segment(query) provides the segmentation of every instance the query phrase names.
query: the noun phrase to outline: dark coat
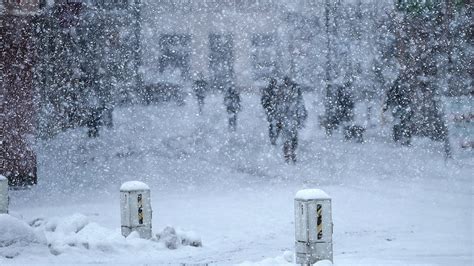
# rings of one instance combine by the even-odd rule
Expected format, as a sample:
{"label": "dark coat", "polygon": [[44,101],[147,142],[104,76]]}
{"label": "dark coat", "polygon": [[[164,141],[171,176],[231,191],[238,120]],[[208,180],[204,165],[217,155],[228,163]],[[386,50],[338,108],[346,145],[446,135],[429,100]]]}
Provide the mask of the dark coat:
{"label": "dark coat", "polygon": [[234,87],[230,87],[226,92],[224,99],[224,103],[226,107],[228,113],[238,113],[241,109],[240,99],[240,95]]}
{"label": "dark coat", "polygon": [[278,118],[283,122],[283,127],[289,130],[295,130],[304,127],[304,124],[307,118],[307,111],[305,107],[303,98],[301,90],[297,84],[292,82],[285,82],[281,87],[278,96],[277,113]]}
{"label": "dark coat", "polygon": [[412,102],[413,94],[410,89],[408,85],[403,83],[401,78],[397,78],[397,79],[387,93],[383,108],[383,112],[390,108],[392,109],[392,113],[395,117],[399,118],[403,118],[407,116],[411,116],[413,112],[412,107]]}
{"label": "dark coat", "polygon": [[207,88],[208,85],[206,81],[204,80],[196,80],[195,82],[194,80],[193,90],[195,94],[198,99],[202,99],[206,96],[205,95]]}
{"label": "dark coat", "polygon": [[270,122],[276,119],[276,115],[278,99],[277,100],[278,92],[278,88],[275,80],[268,85],[268,86],[263,89],[263,91],[261,99],[261,103],[264,109],[267,116],[267,120]]}

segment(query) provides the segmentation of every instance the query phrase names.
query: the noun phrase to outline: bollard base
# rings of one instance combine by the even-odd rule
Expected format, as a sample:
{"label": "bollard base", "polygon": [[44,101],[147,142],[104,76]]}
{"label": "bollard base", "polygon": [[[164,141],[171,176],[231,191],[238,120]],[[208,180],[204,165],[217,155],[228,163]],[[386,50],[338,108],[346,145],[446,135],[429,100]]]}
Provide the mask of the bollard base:
{"label": "bollard base", "polygon": [[326,260],[333,261],[333,251],[332,242],[309,242],[311,243],[297,241],[295,246],[296,256],[296,264],[314,264],[319,261]]}
{"label": "bollard base", "polygon": [[136,227],[122,226],[121,229],[122,234],[124,237],[128,237],[133,231],[135,231],[139,234],[140,238],[147,239],[151,239],[152,237],[152,232],[151,225],[149,226],[142,226]]}

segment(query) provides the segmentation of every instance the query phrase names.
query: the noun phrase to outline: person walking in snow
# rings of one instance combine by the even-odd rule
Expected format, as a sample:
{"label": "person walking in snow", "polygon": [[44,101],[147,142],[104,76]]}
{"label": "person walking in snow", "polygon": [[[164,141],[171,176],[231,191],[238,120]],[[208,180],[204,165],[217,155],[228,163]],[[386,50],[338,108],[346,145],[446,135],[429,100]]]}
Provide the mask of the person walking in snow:
{"label": "person walking in snow", "polygon": [[276,141],[280,133],[282,126],[281,119],[278,119],[277,115],[278,93],[277,81],[275,78],[271,78],[268,86],[264,88],[261,99],[261,103],[263,107],[266,114],[269,125],[269,133],[270,141],[272,145],[276,145]]}
{"label": "person walking in snow", "polygon": [[351,89],[351,84],[349,81],[340,86],[337,88],[336,99],[336,118],[337,122],[335,123],[338,125],[345,123],[349,123],[354,120],[354,115],[353,110],[355,105],[352,98]]}
{"label": "person walking in snow", "polygon": [[88,129],[88,136],[91,138],[95,138],[99,136],[99,130],[103,123],[103,114],[105,109],[105,105],[103,100],[100,96],[98,92],[96,87],[89,87],[85,93],[86,99],[85,97],[86,102],[85,106],[87,106],[87,114],[86,125]]}
{"label": "person walking in snow", "polygon": [[409,87],[410,86],[403,81],[403,77],[398,77],[395,81],[393,85],[388,91],[383,106],[382,111],[384,112],[391,108],[393,117],[397,120],[397,124],[393,125],[393,138],[395,142],[399,142],[403,145],[410,145],[412,136],[413,127],[412,123],[412,119],[414,115],[414,111],[412,107],[412,102],[413,94]]}
{"label": "person walking in snow", "polygon": [[240,99],[240,95],[238,91],[236,89],[234,85],[230,85],[225,93],[224,99],[224,103],[229,117],[228,118],[229,128],[231,131],[235,131],[237,126],[237,114],[241,109]]}
{"label": "person walking in snow", "polygon": [[296,163],[296,149],[298,145],[298,130],[304,127],[307,116],[307,112],[304,103],[300,87],[288,77],[284,77],[284,82],[280,87],[278,96],[279,98],[277,106],[278,117],[282,122],[282,135],[284,142],[283,150],[285,161],[288,163]]}
{"label": "person walking in snow", "polygon": [[[352,96],[351,89],[352,85],[350,81],[346,81],[343,85],[334,85],[336,89],[332,93],[330,104],[330,109],[327,113],[326,122],[326,135],[332,135],[332,132],[341,126],[344,128],[347,128],[347,124],[352,122],[354,117],[353,111],[355,104]],[[346,124],[346,127],[343,125]]]}
{"label": "person walking in snow", "polygon": [[201,114],[203,110],[204,105],[204,101],[207,88],[208,85],[203,76],[202,73],[199,73],[198,75],[198,79],[194,81],[193,88],[193,90],[197,99],[198,106],[199,110],[199,114]]}

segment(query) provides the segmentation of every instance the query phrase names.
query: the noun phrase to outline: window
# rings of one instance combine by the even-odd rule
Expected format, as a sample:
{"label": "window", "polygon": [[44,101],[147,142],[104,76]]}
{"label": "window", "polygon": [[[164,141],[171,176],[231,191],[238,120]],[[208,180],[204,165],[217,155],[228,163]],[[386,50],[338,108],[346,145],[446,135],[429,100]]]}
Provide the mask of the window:
{"label": "window", "polygon": [[212,81],[216,87],[223,86],[233,81],[234,75],[233,65],[234,61],[233,48],[233,36],[230,34],[210,34],[209,37],[210,50],[209,61],[209,68],[212,80]]}
{"label": "window", "polygon": [[276,74],[277,70],[277,49],[274,34],[257,34],[252,37],[251,42],[252,49],[251,50],[251,61],[253,73],[254,80],[263,80],[271,76]]}
{"label": "window", "polygon": [[159,69],[160,73],[167,72],[175,72],[178,70],[181,74],[182,79],[190,79],[190,42],[191,38],[190,35],[172,34],[163,34],[160,38],[159,44],[161,53],[159,61]]}

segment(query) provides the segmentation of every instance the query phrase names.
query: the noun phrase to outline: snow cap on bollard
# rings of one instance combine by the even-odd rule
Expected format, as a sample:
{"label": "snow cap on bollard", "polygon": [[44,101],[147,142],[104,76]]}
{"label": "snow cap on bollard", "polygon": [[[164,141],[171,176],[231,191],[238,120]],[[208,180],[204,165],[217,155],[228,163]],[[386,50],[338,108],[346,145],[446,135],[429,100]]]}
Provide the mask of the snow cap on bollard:
{"label": "snow cap on bollard", "polygon": [[132,232],[137,231],[141,238],[150,239],[152,236],[152,212],[150,196],[150,188],[145,183],[137,181],[130,181],[122,184],[120,190],[121,224],[122,235],[126,237]]}
{"label": "snow cap on bollard", "polygon": [[0,175],[0,214],[7,213],[8,213],[9,198],[8,193],[8,179],[2,175]]}
{"label": "snow cap on bollard", "polygon": [[320,189],[305,189],[297,192],[295,196],[295,243],[296,263],[301,264],[314,264],[320,261],[326,260],[333,261],[333,254],[332,237],[333,229],[331,203],[331,199],[329,195]]}

